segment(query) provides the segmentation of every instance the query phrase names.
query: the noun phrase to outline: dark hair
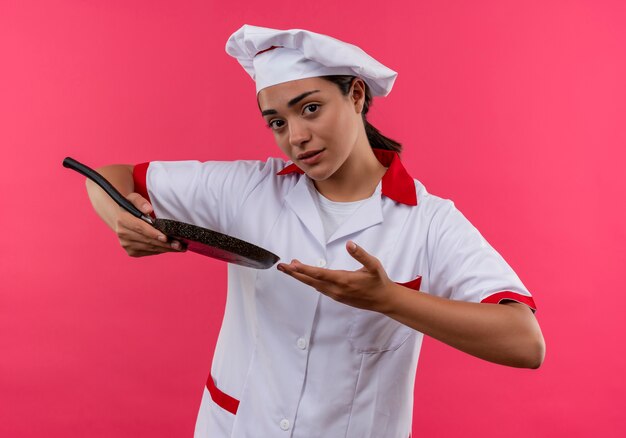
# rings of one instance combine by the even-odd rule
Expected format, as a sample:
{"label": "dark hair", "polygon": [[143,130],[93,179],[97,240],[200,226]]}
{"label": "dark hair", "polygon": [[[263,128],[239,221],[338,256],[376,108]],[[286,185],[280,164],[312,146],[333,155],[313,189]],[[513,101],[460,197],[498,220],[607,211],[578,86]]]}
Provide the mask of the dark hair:
{"label": "dark hair", "polygon": [[[402,149],[402,145],[396,141],[389,138],[380,133],[378,129],[377,129],[367,121],[366,116],[372,103],[372,96],[368,85],[365,83],[365,100],[362,112],[362,116],[367,137],[372,148],[391,150],[400,153]],[[347,75],[331,75],[329,76],[322,76],[322,78],[334,83],[338,86],[343,96],[347,96],[353,81],[356,77]]]}

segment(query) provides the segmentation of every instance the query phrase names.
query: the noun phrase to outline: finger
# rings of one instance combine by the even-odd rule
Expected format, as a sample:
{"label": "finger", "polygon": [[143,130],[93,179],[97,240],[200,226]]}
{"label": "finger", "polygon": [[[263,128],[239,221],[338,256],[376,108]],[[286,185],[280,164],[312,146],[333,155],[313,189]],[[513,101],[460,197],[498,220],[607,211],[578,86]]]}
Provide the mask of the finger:
{"label": "finger", "polygon": [[152,213],[153,209],[151,205],[148,200],[147,200],[139,194],[134,192],[126,196],[129,201],[144,214],[148,214]]}
{"label": "finger", "polygon": [[338,277],[336,281],[330,280],[321,280],[312,277],[302,272],[297,271],[293,265],[279,264],[278,269],[297,280],[313,288],[324,295],[329,297],[339,302],[346,302],[346,297],[350,297],[350,293],[345,291],[346,284],[344,276],[349,271],[331,271],[332,273],[336,273]]}
{"label": "finger", "polygon": [[346,248],[348,252],[353,258],[361,263],[367,270],[372,271],[376,271],[380,267],[380,263],[378,259],[368,253],[361,247],[357,245],[352,241],[348,241],[346,244]]}
{"label": "finger", "polygon": [[315,279],[325,281],[333,281],[333,275],[335,271],[324,268],[320,268],[302,263],[298,260],[294,259],[289,265],[294,271],[308,276]]}
{"label": "finger", "polygon": [[138,234],[145,237],[145,238],[158,240],[161,242],[166,243],[168,240],[167,236],[156,228],[143,220],[135,217],[129,213],[123,212],[118,218],[116,225],[116,231],[119,235],[123,234],[127,229],[130,232]]}
{"label": "finger", "polygon": [[155,255],[170,252],[179,252],[171,248],[165,247],[161,247],[147,243],[139,242],[124,242],[122,245],[126,252],[130,255],[135,257],[147,255]]}
{"label": "finger", "polygon": [[312,277],[303,273],[299,272],[291,265],[283,264],[278,264],[277,269],[286,274],[294,278],[299,281],[312,287],[319,291],[323,292],[325,282]]}
{"label": "finger", "polygon": [[126,242],[139,245],[143,245],[154,250],[165,250],[169,252],[185,252],[187,249],[186,245],[181,242],[174,240],[166,243],[162,243],[159,241],[149,240],[151,241],[138,240],[140,241],[128,241]]}
{"label": "finger", "polygon": [[138,236],[135,234],[119,234],[120,240],[123,246],[136,245],[134,246],[143,245],[150,246],[156,248],[166,249],[172,251],[184,251],[186,250],[185,246],[178,241],[162,242],[158,240],[150,239],[143,238],[143,236]]}
{"label": "finger", "polygon": [[184,248],[183,244],[176,240],[172,240],[168,241],[168,237],[156,228],[148,224],[144,221],[136,218],[128,213],[124,213],[116,224],[116,232],[120,240],[137,242],[152,243],[158,246],[172,248],[176,250],[180,250]]}
{"label": "finger", "polygon": [[328,295],[333,291],[338,289],[343,290],[349,287],[350,283],[349,278],[354,272],[342,270],[333,270],[324,268],[320,268],[304,264],[295,259],[289,264],[279,264],[278,269],[293,276],[299,280],[314,287],[318,290]]}
{"label": "finger", "polygon": [[135,257],[152,256],[167,253],[173,252],[175,253],[180,251],[175,251],[171,249],[162,249],[156,250],[147,248],[141,249],[143,248],[125,248],[129,256]]}

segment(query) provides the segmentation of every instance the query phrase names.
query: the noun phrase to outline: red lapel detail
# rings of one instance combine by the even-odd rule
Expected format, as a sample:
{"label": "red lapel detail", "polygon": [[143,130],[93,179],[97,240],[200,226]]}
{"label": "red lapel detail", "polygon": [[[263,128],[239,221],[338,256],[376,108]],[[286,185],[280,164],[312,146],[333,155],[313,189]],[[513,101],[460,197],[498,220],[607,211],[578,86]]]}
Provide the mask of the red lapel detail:
{"label": "red lapel detail", "polygon": [[292,163],[293,164],[291,164],[287,166],[279,172],[276,174],[281,176],[293,173],[304,174],[304,171]]}

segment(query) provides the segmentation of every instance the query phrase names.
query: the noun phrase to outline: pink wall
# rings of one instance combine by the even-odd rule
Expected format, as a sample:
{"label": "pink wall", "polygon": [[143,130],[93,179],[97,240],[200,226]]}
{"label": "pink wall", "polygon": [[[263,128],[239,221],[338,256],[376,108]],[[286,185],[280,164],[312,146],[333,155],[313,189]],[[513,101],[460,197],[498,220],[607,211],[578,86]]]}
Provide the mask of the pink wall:
{"label": "pink wall", "polygon": [[625,295],[618,271],[626,265],[625,189],[626,53],[626,4],[622,1],[456,1],[296,2],[286,2],[0,0],[0,142],[4,158],[0,166],[0,200],[0,436],[190,437],[224,306],[225,265],[191,254],[131,260],[89,207],[81,178],[60,165],[68,154],[91,165],[159,159],[217,159],[262,158],[280,153],[257,113],[252,82],[223,49],[227,37],[243,23],[283,28],[304,27],[354,42],[400,73],[394,92],[371,109],[375,125],[405,144],[404,160],[409,170],[435,194],[452,199],[507,259],[534,294],[549,353],[542,368],[536,371],[509,369],[475,359],[430,339],[426,341],[417,374],[414,436],[549,437],[625,436]]}

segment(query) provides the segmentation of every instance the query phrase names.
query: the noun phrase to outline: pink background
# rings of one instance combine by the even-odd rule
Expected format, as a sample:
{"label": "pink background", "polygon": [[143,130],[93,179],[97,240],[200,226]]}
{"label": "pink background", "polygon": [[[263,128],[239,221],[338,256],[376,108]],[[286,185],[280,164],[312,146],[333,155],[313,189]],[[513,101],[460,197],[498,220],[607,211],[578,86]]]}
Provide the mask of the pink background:
{"label": "pink background", "polygon": [[548,437],[623,436],[626,432],[625,292],[619,272],[626,266],[625,245],[626,2],[620,1],[394,1],[358,2],[85,1],[0,0],[0,186],[2,239],[0,257],[0,437],[89,437],[191,436],[224,305],[225,265],[193,254],[129,259],[89,206],[82,178],[60,165],[68,154],[94,167],[113,162],[134,163],[152,159],[260,159],[281,154],[257,112],[252,81],[224,51],[226,38],[244,23],[281,28],[302,27],[354,42],[401,74],[390,97],[376,101],[370,118],[383,132],[403,142],[405,166],[432,192],[453,201],[512,265],[535,296],[547,345],[546,363],[537,371],[506,368],[478,360],[428,338],[417,371],[414,436]]}

